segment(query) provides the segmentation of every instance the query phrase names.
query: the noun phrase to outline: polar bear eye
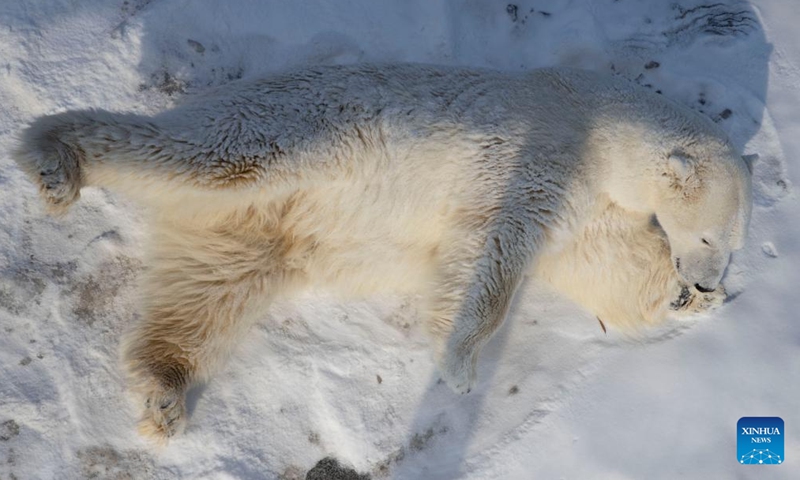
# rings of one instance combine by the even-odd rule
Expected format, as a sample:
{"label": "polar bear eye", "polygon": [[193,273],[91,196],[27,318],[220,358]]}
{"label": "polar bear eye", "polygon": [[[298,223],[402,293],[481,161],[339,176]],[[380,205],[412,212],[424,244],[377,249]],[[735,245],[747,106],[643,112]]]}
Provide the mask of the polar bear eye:
{"label": "polar bear eye", "polygon": [[710,242],[706,239],[705,238],[701,238],[701,242],[705,245],[711,247],[711,246]]}

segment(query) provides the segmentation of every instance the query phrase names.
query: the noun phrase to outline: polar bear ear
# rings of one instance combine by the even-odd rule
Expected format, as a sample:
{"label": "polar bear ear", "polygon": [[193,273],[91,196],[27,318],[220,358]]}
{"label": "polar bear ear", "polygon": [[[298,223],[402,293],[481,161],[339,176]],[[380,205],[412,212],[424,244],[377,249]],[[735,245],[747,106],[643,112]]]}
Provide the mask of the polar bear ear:
{"label": "polar bear ear", "polygon": [[668,166],[675,178],[682,184],[684,184],[691,174],[693,169],[691,161],[688,157],[678,154],[671,154],[668,160]]}
{"label": "polar bear ear", "polygon": [[758,154],[750,154],[748,155],[742,155],[742,159],[744,162],[749,172],[752,174],[754,169],[754,165],[759,159],[760,158]]}

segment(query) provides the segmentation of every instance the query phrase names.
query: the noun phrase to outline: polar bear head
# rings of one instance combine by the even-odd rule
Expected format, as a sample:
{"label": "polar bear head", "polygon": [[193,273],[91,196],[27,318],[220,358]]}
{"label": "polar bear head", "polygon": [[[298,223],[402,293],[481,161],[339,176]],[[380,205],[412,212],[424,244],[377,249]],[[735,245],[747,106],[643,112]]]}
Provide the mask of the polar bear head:
{"label": "polar bear head", "polygon": [[745,239],[752,207],[751,171],[755,156],[739,157],[729,145],[718,145],[722,148],[683,149],[670,151],[663,165],[661,184],[656,190],[654,202],[656,218],[668,237],[673,263],[679,276],[687,285],[691,285],[704,293],[717,288],[730,259],[731,252],[742,247]]}

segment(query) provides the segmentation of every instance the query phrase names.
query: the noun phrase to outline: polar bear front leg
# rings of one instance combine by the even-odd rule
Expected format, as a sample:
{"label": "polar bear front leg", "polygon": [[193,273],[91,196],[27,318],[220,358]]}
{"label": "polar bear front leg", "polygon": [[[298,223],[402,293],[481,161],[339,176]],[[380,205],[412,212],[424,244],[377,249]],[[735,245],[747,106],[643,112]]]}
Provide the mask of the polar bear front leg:
{"label": "polar bear front leg", "polygon": [[483,238],[482,245],[469,240],[452,245],[441,261],[436,284],[430,299],[429,319],[431,332],[434,338],[436,359],[443,379],[457,394],[469,393],[476,380],[476,366],[479,353],[502,323],[508,311],[513,296],[521,280],[527,256],[523,254],[518,241],[505,232],[498,232]]}

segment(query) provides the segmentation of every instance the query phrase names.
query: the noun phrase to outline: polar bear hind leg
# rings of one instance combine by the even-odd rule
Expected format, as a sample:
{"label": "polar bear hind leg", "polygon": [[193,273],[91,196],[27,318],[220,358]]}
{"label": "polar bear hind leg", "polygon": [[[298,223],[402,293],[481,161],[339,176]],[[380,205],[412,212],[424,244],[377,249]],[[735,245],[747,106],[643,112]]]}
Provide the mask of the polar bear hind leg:
{"label": "polar bear hind leg", "polygon": [[194,382],[205,380],[222,365],[248,328],[278,292],[291,283],[292,273],[282,268],[280,251],[285,249],[278,236],[267,244],[273,247],[265,249],[262,243],[259,249],[247,243],[246,235],[234,236],[236,232],[248,231],[246,225],[202,229],[172,227],[158,226],[154,239],[151,266],[142,283],[143,320],[123,338],[122,360],[130,379],[130,386],[144,410],[139,426],[140,433],[161,442],[180,432],[185,424],[185,394]]}

